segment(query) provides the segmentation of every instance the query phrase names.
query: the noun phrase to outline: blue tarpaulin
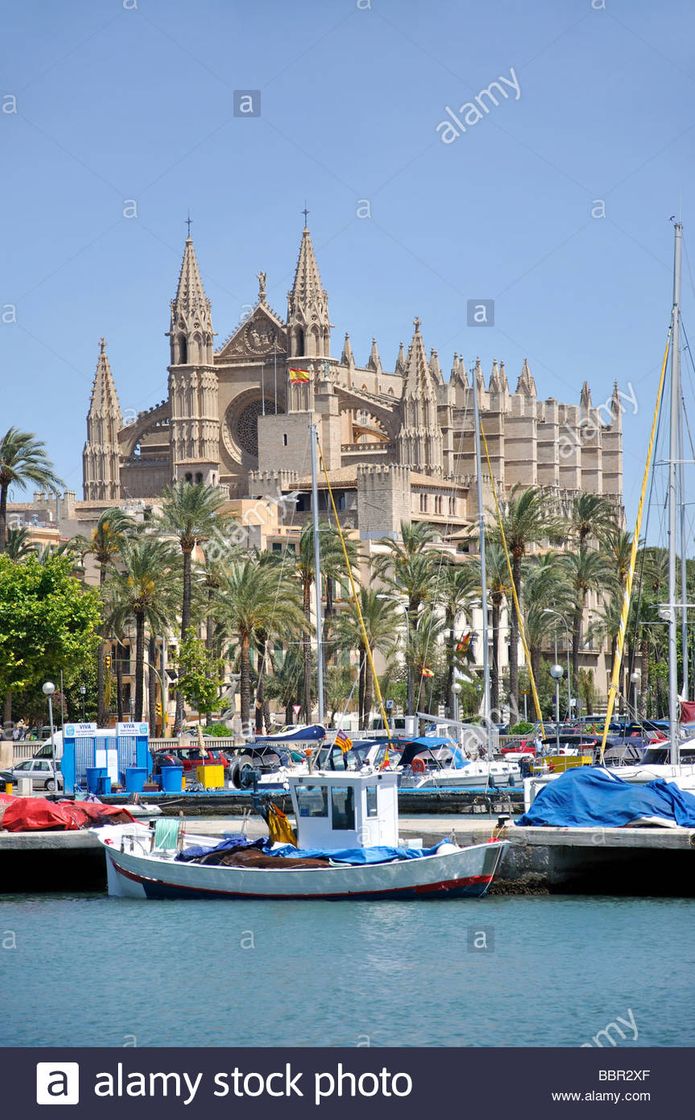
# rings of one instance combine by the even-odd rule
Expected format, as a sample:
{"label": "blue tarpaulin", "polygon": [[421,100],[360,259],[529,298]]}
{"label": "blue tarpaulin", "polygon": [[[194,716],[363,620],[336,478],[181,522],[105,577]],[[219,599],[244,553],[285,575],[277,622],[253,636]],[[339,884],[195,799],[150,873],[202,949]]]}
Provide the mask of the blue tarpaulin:
{"label": "blue tarpaulin", "polygon": [[273,848],[269,854],[283,858],[328,858],[333,862],[351,864],[373,864],[421,858],[425,856],[436,854],[442,844],[448,841],[442,841],[430,848],[421,848],[378,846],[366,848],[338,849],[302,849],[289,845]]}
{"label": "blue tarpaulin", "polygon": [[523,826],[589,827],[623,827],[648,818],[659,818],[669,823],[695,829],[695,798],[672,783],[659,778],[644,784],[628,783],[606,769],[598,767],[576,767],[568,770],[559,778],[547,784],[536,797],[528,812],[518,819],[516,825]]}

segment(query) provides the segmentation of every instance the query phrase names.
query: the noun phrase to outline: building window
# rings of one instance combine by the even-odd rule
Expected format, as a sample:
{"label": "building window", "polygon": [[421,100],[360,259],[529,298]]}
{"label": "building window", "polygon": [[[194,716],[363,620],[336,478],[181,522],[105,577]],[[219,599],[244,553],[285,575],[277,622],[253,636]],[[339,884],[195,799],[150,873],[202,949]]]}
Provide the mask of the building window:
{"label": "building window", "polygon": [[200,485],[203,481],[203,476],[202,472],[197,472],[196,475],[196,483]]}
{"label": "building window", "polygon": [[191,472],[186,472],[185,477],[185,482],[188,483],[192,483],[193,479],[193,476]]}
{"label": "building window", "polygon": [[435,496],[435,514],[440,515],[442,514],[442,504],[443,500],[441,496]]}
{"label": "building window", "polygon": [[427,494],[420,494],[419,499],[419,507],[421,513],[427,513]]}
{"label": "building window", "polygon": [[456,499],[453,497],[449,497],[449,513],[452,517],[456,515]]}

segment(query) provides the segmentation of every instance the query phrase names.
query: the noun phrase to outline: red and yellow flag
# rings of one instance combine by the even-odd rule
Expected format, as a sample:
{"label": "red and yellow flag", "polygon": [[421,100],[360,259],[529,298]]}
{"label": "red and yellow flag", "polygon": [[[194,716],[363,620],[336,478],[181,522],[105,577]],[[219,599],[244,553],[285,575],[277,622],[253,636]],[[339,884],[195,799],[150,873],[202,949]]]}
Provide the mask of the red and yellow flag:
{"label": "red and yellow flag", "polygon": [[425,678],[433,678],[435,674],[432,670],[427,667],[423,667],[421,672],[421,676]]}
{"label": "red and yellow flag", "polygon": [[311,379],[309,371],[297,368],[289,368],[289,374],[290,382],[294,384],[308,383]]}

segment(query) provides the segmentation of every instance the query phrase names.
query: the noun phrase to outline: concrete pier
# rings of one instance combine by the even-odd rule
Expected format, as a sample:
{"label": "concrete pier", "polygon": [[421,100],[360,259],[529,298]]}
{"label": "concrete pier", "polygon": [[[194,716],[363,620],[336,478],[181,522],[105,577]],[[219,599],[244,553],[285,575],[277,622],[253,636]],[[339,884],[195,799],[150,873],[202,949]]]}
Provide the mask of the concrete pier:
{"label": "concrete pier", "polygon": [[[447,836],[463,846],[487,841],[494,833],[509,841],[492,892],[498,894],[560,893],[651,896],[695,897],[695,830],[680,828],[521,828],[511,825],[496,832],[496,819],[433,815],[401,815],[400,834],[404,840],[421,839],[426,847]],[[101,891],[106,887],[103,852],[95,835],[88,831],[70,832],[0,833],[0,894],[20,892]],[[212,819],[186,818],[186,832],[192,839],[197,834],[219,835],[240,830],[242,823],[238,815]],[[253,838],[266,834],[265,824],[257,818],[250,818],[245,825],[246,834]]]}

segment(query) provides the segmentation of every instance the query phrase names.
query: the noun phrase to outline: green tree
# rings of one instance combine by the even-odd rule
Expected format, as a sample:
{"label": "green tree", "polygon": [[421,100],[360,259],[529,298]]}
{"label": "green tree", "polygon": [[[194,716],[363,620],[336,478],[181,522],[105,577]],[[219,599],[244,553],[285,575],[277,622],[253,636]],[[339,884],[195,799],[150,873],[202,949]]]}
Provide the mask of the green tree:
{"label": "green tree", "polygon": [[12,486],[24,491],[29,483],[58,493],[62,483],[55,473],[53,466],[47,454],[44,442],[36,438],[33,434],[21,431],[15,427],[10,427],[0,441],[0,554],[5,552],[7,541],[7,508],[9,491]]}
{"label": "green tree", "polygon": [[372,587],[359,589],[359,603],[366,634],[365,640],[356,606],[353,601],[341,612],[336,623],[336,632],[339,644],[343,649],[359,651],[359,695],[358,699],[360,726],[367,727],[374,697],[374,684],[367,656],[367,642],[372,653],[377,652],[387,654],[392,650],[397,640],[401,614],[396,603]]}
{"label": "green tree", "polygon": [[588,493],[581,493],[574,498],[570,507],[567,527],[570,537],[581,547],[591,539],[605,545],[618,529],[616,504],[604,496]]}
{"label": "green tree", "polygon": [[140,534],[122,542],[119,567],[108,578],[104,588],[104,595],[109,606],[108,625],[118,637],[130,625],[134,626],[136,639],[134,719],[143,720],[145,639],[147,630],[151,634],[163,634],[172,622],[175,601],[180,592],[178,556],[170,542]]}
{"label": "green tree", "polygon": [[480,597],[481,590],[479,565],[470,561],[462,563],[447,562],[442,566],[439,584],[439,599],[444,612],[444,623],[447,633],[446,658],[446,678],[445,701],[450,717],[455,709],[453,688],[456,668],[463,661],[457,650],[458,640],[456,636],[456,628],[461,618],[470,623],[473,599]]}
{"label": "green tree", "polygon": [[[517,483],[502,507],[502,523],[511,560],[513,582],[520,605],[523,603],[522,582],[523,563],[531,548],[547,538],[556,528],[556,522],[548,515],[548,498],[538,486],[524,489]],[[510,701],[514,711],[518,713],[519,695],[518,681],[519,665],[518,654],[520,629],[518,615],[512,604],[510,611],[510,640],[509,683]]]}
{"label": "green tree", "polygon": [[216,709],[219,700],[220,690],[224,682],[224,670],[223,661],[211,655],[203,641],[197,637],[193,628],[189,628],[187,635],[180,647],[177,661],[178,671],[177,690],[181,692],[189,706],[199,714],[208,715]]}
{"label": "green tree", "polygon": [[251,704],[251,646],[260,631],[269,639],[282,636],[285,640],[288,634],[302,635],[308,627],[294,581],[284,576],[281,568],[270,564],[260,563],[257,555],[250,555],[242,559],[232,561],[225,573],[220,592],[220,611],[222,620],[230,637],[238,643],[239,650],[240,696],[241,720],[246,728],[249,724]]}
{"label": "green tree", "polygon": [[588,594],[592,591],[601,592],[606,590],[614,576],[600,552],[583,544],[574,552],[564,554],[563,561],[572,595],[572,666],[573,680],[579,684],[579,660],[582,638],[583,621]]}
{"label": "green tree", "polygon": [[411,656],[415,649],[414,633],[417,629],[421,610],[436,599],[438,592],[438,576],[442,558],[434,545],[438,538],[435,530],[425,523],[414,523],[402,522],[400,528],[400,539],[385,538],[379,542],[386,551],[377,557],[374,564],[374,575],[381,580],[397,601],[404,602],[407,618],[406,651],[407,695],[407,710],[410,715],[414,712],[416,667]]}
{"label": "green tree", "polygon": [[29,530],[26,526],[16,528],[11,528],[7,531],[5,552],[13,561],[18,562],[23,560],[28,556],[36,553],[36,548],[30,541]]}
{"label": "green tree", "polygon": [[[183,642],[191,624],[192,587],[192,560],[194,549],[223,528],[224,522],[220,512],[225,500],[223,493],[216,487],[200,483],[179,482],[165,490],[161,512],[157,525],[162,533],[175,537],[179,544],[183,560],[182,600],[181,609],[181,639]],[[184,711],[183,695],[177,692],[177,699],[174,729],[177,734],[183,725]]]}
{"label": "green tree", "polygon": [[17,564],[5,555],[0,555],[0,693],[11,694],[15,689],[38,690],[47,678],[57,678],[62,669],[67,687],[87,671],[97,643],[97,630],[100,619],[99,593],[92,589],[86,589],[71,575],[71,559],[64,555],[49,556],[42,562],[34,555]]}
{"label": "green tree", "polygon": [[489,599],[491,606],[491,634],[492,652],[490,672],[491,709],[494,714],[493,720],[499,720],[501,675],[500,668],[500,644],[501,614],[505,601],[511,602],[510,579],[505,555],[499,540],[488,537],[486,541],[487,582]]}
{"label": "green tree", "polygon": [[[302,531],[295,556],[295,571],[301,589],[302,609],[309,624],[311,620],[312,592],[315,577],[313,528],[311,524],[307,524]],[[343,552],[338,531],[329,522],[319,524],[319,539],[321,559],[321,572],[326,589],[342,573],[347,576]],[[313,679],[312,654],[310,629],[308,625],[303,634],[304,680],[304,690],[303,703],[305,721],[309,722],[311,718],[311,702]],[[346,545],[350,562],[354,567],[357,560],[357,547],[354,541],[347,539]]]}

